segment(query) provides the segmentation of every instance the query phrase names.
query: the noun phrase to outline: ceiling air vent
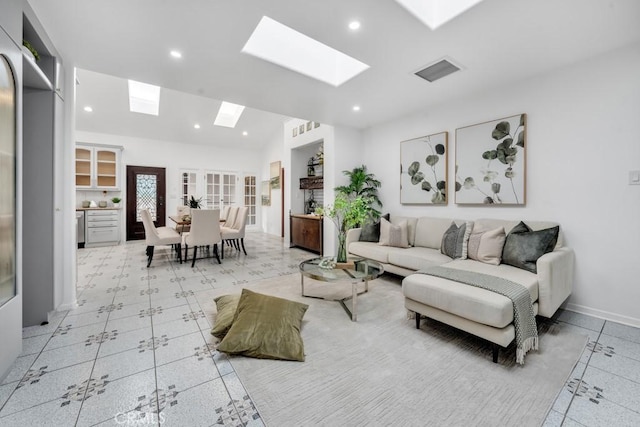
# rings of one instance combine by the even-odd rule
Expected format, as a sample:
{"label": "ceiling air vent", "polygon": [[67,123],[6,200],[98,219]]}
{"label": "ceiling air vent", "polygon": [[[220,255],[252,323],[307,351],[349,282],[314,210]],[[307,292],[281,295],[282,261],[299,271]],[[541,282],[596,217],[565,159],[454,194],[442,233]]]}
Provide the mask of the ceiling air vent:
{"label": "ceiling air vent", "polygon": [[455,65],[447,59],[443,59],[415,73],[415,75],[424,79],[430,82],[433,82],[448,75],[460,70],[461,68]]}

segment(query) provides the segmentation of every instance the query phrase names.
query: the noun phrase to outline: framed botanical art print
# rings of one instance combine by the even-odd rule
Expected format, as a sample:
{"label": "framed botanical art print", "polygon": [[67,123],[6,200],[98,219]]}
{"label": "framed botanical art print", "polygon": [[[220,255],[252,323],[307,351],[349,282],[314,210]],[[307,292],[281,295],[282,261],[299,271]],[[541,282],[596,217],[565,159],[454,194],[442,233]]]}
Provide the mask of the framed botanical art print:
{"label": "framed botanical art print", "polygon": [[401,204],[447,205],[447,145],[448,133],[445,131],[440,133],[400,142],[401,159],[400,196]]}
{"label": "framed botanical art print", "polygon": [[526,114],[520,114],[509,117],[475,125],[460,128],[456,130],[456,180],[455,203],[460,204],[515,205],[525,205],[526,195],[525,189],[526,153]]}
{"label": "framed botanical art print", "polygon": [[270,179],[271,189],[280,189],[281,185],[280,183],[281,169],[281,161],[277,161],[275,162],[270,163]]}

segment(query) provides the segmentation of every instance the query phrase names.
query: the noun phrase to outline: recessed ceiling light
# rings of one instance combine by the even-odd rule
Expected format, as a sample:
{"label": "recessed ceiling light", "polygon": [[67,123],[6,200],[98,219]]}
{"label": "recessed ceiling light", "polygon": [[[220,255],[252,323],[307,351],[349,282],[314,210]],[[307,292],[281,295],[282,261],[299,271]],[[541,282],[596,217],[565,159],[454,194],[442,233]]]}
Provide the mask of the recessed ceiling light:
{"label": "recessed ceiling light", "polygon": [[241,51],[270,62],[337,87],[369,68],[369,66],[343,53],[274,20],[264,15]]}
{"label": "recessed ceiling light", "polygon": [[200,125],[198,124],[194,124],[194,128],[196,129],[200,129]]}
{"label": "recessed ceiling light", "polygon": [[352,107],[353,111],[360,111],[360,106],[356,105]]}
{"label": "recessed ceiling light", "polygon": [[84,111],[89,112],[93,112],[93,108],[90,106],[85,106],[84,109]]}
{"label": "recessed ceiling light", "polygon": [[354,30],[354,31],[359,29],[361,26],[360,22],[358,21],[351,21],[348,26],[350,28],[348,29]]}
{"label": "recessed ceiling light", "polygon": [[247,136],[248,134],[248,132],[247,131],[243,131],[242,134],[243,136]]}
{"label": "recessed ceiling light", "polygon": [[182,56],[181,52],[174,50],[173,49],[170,53],[170,55],[174,58],[181,58]]}
{"label": "recessed ceiling light", "polygon": [[227,127],[234,128],[245,107],[244,106],[223,101],[218,112],[215,120],[214,125]]}
{"label": "recessed ceiling light", "polygon": [[131,80],[128,80],[129,93],[130,111],[157,116],[159,113],[159,107],[160,87]]}
{"label": "recessed ceiling light", "polygon": [[483,0],[458,0],[454,1],[448,0],[395,0],[432,30],[434,30],[447,22],[463,13],[470,8]]}

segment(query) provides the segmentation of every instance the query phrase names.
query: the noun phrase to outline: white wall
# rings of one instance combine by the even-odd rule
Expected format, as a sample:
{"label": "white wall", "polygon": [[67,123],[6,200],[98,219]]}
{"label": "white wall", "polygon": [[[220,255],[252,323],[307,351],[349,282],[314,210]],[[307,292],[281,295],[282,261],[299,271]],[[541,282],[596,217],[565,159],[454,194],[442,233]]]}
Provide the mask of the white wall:
{"label": "white wall", "polygon": [[[261,174],[261,159],[255,151],[244,149],[227,149],[211,146],[171,142],[78,131],[76,131],[76,141],[80,142],[113,145],[125,147],[122,153],[121,194],[122,200],[126,202],[126,165],[161,167],[166,168],[167,216],[173,214],[176,210],[177,206],[182,204],[180,197],[180,173],[181,169],[239,172],[243,175],[254,175],[259,178]],[[101,192],[82,191],[83,199],[102,198]],[[256,223],[260,224],[260,209],[257,209]],[[241,175],[236,186],[245,186]],[[109,192],[108,200],[117,193]],[[82,200],[76,200],[76,206],[80,205]],[[170,220],[166,217],[166,223],[170,224]],[[243,199],[237,202],[242,203]]]}
{"label": "white wall", "polygon": [[[640,275],[640,187],[627,185],[629,170],[640,170],[640,145],[637,128],[640,104],[640,45],[634,45],[539,77],[449,103],[427,111],[368,129],[364,136],[363,163],[382,181],[381,196],[385,212],[417,216],[423,215],[474,219],[482,217],[553,220],[560,223],[568,244],[576,252],[576,271],[574,289],[567,308],[598,316],[640,326],[640,287],[637,282]],[[520,113],[527,113],[527,207],[458,207],[453,201],[455,129]],[[399,141],[449,130],[449,203],[447,207],[401,205],[399,195]]]}
{"label": "white wall", "polygon": [[[270,206],[261,206],[262,220],[262,230],[266,233],[278,236],[281,236],[281,211],[282,189],[276,190],[271,189],[271,202]],[[262,151],[261,159],[261,173],[259,176],[261,181],[268,181],[270,177],[270,163],[278,161],[282,162],[284,157],[283,131],[273,134]],[[261,182],[257,193],[261,193]]]}

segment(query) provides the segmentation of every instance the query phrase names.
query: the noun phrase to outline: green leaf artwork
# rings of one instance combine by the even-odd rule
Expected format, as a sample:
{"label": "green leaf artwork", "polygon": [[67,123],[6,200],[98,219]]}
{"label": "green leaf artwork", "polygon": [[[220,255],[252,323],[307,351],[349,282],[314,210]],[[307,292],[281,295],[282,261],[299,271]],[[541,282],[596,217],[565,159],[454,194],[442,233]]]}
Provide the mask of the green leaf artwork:
{"label": "green leaf artwork", "polygon": [[446,191],[447,185],[446,179],[447,153],[447,132],[441,133],[401,142],[401,204],[435,204],[442,205],[447,203]]}
{"label": "green leaf artwork", "polygon": [[456,203],[487,204],[507,204],[520,205],[524,204],[524,159],[526,118],[525,114],[518,115],[456,130]]}

